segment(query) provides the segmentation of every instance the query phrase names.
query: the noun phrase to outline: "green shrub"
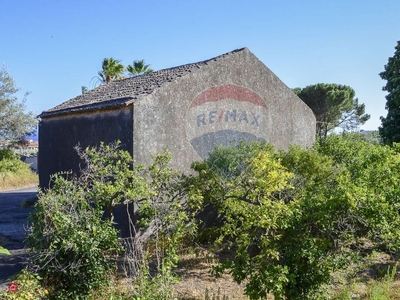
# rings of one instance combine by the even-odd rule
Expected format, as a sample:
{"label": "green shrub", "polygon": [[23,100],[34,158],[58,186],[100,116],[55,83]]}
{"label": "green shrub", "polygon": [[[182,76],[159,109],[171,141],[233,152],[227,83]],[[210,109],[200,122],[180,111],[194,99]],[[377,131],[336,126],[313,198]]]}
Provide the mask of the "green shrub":
{"label": "green shrub", "polygon": [[2,148],[4,149],[0,149],[0,173],[10,172],[15,173],[22,169],[25,169],[26,165],[25,163],[20,160],[18,156],[14,154],[12,150],[7,148]]}
{"label": "green shrub", "polygon": [[4,173],[8,172],[12,173],[16,173],[20,170],[25,168],[25,163],[19,160],[20,159],[13,158],[15,159],[4,159],[0,161],[0,173]]}
{"label": "green shrub", "polygon": [[0,247],[0,254],[6,255],[10,255],[10,254],[9,250],[1,246]]}
{"label": "green shrub", "polygon": [[138,207],[140,218],[139,224],[141,232],[148,235],[147,239],[139,235],[127,240],[126,266],[133,278],[134,299],[159,300],[175,299],[172,285],[178,280],[172,269],[177,266],[179,258],[178,251],[184,240],[194,231],[194,223],[189,212],[188,202],[187,202],[189,182],[186,177],[168,166],[172,156],[166,151],[153,157],[153,163],[144,170],[143,176],[147,181],[149,188],[147,197],[143,199],[131,199]]}
{"label": "green shrub", "polygon": [[12,160],[17,158],[17,157],[11,149],[7,148],[1,148],[0,151],[0,161],[5,160]]}
{"label": "green shrub", "polygon": [[107,283],[112,266],[109,262],[110,257],[120,251],[120,246],[117,236],[117,232],[110,221],[102,219],[103,212],[95,207],[85,198],[87,191],[73,181],[69,181],[61,177],[55,177],[53,188],[44,193],[39,193],[39,200],[35,207],[35,211],[31,215],[31,226],[27,241],[28,246],[32,248],[33,263],[38,269],[46,286],[53,290],[52,296],[69,299],[85,298],[92,289],[96,289]]}
{"label": "green shrub", "polygon": [[[191,227],[186,204],[183,200],[185,196],[186,184],[185,177],[167,166],[172,156],[165,152],[155,156],[153,164],[146,168],[140,165],[133,166],[133,160],[127,151],[118,150],[118,143],[110,145],[101,144],[98,148],[89,148],[84,151],[77,149],[86,166],[78,178],[69,177],[66,173],[55,176],[52,188],[39,194],[39,200],[31,217],[31,225],[27,241],[32,250],[32,262],[43,279],[43,284],[49,289],[51,296],[56,299],[87,299],[94,295],[108,294],[103,291],[112,284],[113,266],[110,262],[120,254],[123,246],[125,251],[124,257],[126,272],[132,279],[133,295],[134,299],[174,299],[171,285],[176,279],[172,271],[178,260],[177,250],[181,240]],[[135,219],[128,220],[133,235],[122,240],[117,237],[118,233],[114,226],[113,208],[120,205],[133,205],[140,213],[140,223]],[[148,237],[141,236],[144,232]]]}
{"label": "green shrub", "polygon": [[337,136],[332,135],[311,149],[292,147],[286,151],[275,152],[272,147],[260,144],[246,145],[242,144],[237,147],[218,148],[206,161],[194,164],[194,170],[198,172],[196,187],[201,196],[203,207],[214,205],[223,221],[218,229],[220,245],[229,248],[233,253],[214,269],[217,275],[225,271],[229,272],[237,283],[246,282],[246,294],[252,299],[265,298],[268,293],[273,293],[276,299],[314,299],[324,294],[323,286],[330,283],[331,273],[357,260],[357,244],[360,239],[367,238],[377,247],[384,246],[393,252],[400,248],[400,174],[400,157],[398,149],[374,145],[352,135]]}

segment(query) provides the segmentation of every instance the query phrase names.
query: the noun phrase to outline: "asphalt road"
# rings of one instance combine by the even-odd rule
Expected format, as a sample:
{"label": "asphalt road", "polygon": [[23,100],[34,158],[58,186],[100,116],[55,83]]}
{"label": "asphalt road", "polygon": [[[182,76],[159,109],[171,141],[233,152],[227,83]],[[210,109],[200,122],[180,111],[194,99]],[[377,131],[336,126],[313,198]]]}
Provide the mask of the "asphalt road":
{"label": "asphalt road", "polygon": [[19,272],[27,264],[27,251],[24,247],[24,242],[29,214],[33,209],[32,205],[36,200],[37,188],[35,187],[4,192],[0,192],[0,245],[10,250],[12,256],[0,255],[0,293],[6,288],[11,276]]}

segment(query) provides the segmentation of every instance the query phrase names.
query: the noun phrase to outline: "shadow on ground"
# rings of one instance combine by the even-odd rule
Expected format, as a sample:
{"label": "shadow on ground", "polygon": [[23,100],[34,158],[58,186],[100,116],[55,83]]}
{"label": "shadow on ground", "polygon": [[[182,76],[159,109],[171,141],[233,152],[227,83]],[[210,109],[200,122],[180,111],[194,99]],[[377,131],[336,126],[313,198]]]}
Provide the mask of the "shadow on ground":
{"label": "shadow on ground", "polygon": [[37,187],[29,188],[5,192],[0,192],[0,245],[6,248],[10,251],[11,255],[0,255],[0,291],[7,287],[7,285],[10,281],[10,278],[24,268],[27,264],[28,252],[25,248],[24,242],[27,228],[29,215],[33,210],[33,206],[37,198]]}

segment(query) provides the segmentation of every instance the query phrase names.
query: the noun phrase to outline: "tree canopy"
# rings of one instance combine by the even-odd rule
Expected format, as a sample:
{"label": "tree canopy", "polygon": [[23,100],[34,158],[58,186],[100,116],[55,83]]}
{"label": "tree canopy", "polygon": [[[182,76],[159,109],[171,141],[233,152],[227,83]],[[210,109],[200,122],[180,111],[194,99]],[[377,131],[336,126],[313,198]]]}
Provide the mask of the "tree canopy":
{"label": "tree canopy", "polygon": [[[149,64],[145,64],[145,60],[134,60],[132,64],[125,67],[120,61],[111,57],[109,58],[104,58],[102,64],[102,70],[98,72],[98,76],[93,77],[92,80],[95,79],[97,84],[107,84],[115,80],[123,79],[127,76],[131,77],[139,75],[146,74],[153,72],[153,69],[151,69]],[[81,93],[83,94],[88,92],[89,88],[85,86],[81,86]]]}
{"label": "tree canopy", "polygon": [[381,117],[381,126],[379,127],[379,131],[385,144],[391,144],[394,142],[400,142],[400,41],[398,41],[395,48],[396,50],[394,55],[388,59],[388,62],[385,66],[385,70],[379,74],[382,79],[387,81],[386,85],[383,87],[383,91],[387,91],[389,93],[386,96],[386,107],[385,107],[388,112],[386,117]]}
{"label": "tree canopy", "polygon": [[148,64],[146,65],[144,60],[143,59],[141,60],[135,60],[132,65],[128,65],[126,68],[127,71],[129,76],[135,76],[143,74],[147,74],[152,72],[154,71],[150,68],[149,67],[150,65]]}
{"label": "tree canopy", "polygon": [[112,58],[104,58],[103,62],[102,63],[102,70],[98,72],[98,74],[102,83],[108,84],[110,82],[114,80],[122,79],[125,68],[123,64],[120,63],[120,61],[115,59],[111,57]]}
{"label": "tree canopy", "polygon": [[340,127],[345,131],[352,130],[358,126],[364,124],[370,117],[370,115],[365,113],[365,104],[359,104],[357,98],[355,98],[355,91],[350,87],[345,85],[318,83],[320,84],[310,85],[304,88],[296,88],[292,90],[303,100],[312,110],[316,118],[316,132],[318,137],[326,137],[328,133],[335,128]]}
{"label": "tree canopy", "polygon": [[0,139],[15,141],[21,139],[26,135],[35,132],[36,128],[36,119],[33,112],[25,112],[26,108],[25,104],[27,93],[20,102],[18,100],[17,93],[21,91],[21,89],[17,87],[13,78],[9,73],[6,67],[3,66],[0,70]]}

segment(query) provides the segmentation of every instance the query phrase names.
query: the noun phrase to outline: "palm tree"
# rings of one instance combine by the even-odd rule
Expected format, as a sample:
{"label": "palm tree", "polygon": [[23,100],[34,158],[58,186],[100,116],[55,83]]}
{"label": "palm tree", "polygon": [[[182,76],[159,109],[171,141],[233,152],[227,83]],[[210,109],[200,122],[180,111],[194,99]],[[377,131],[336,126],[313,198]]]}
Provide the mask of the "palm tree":
{"label": "palm tree", "polygon": [[123,73],[125,69],[125,66],[120,63],[120,61],[112,58],[104,58],[103,62],[102,63],[102,70],[98,72],[99,78],[99,79],[103,84],[107,84],[114,80],[122,79],[123,77]]}
{"label": "palm tree", "polygon": [[84,86],[81,86],[81,90],[82,94],[84,94],[88,92],[89,91],[88,87]]}
{"label": "palm tree", "polygon": [[132,65],[128,65],[126,69],[128,72],[130,77],[131,76],[135,76],[143,74],[147,74],[152,72],[154,71],[150,68],[149,67],[150,65],[148,64],[146,65],[143,59],[141,60],[135,60]]}

